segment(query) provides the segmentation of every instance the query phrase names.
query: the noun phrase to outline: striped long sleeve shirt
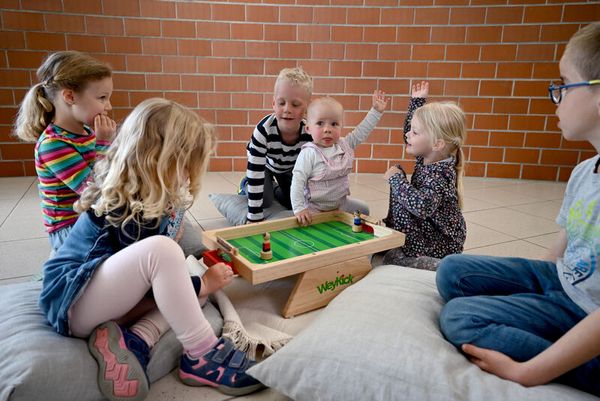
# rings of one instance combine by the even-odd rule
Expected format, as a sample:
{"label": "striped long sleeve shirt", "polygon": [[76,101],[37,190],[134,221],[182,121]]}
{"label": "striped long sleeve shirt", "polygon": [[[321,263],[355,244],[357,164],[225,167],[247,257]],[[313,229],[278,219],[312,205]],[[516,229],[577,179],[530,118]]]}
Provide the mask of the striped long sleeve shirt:
{"label": "striped long sleeve shirt", "polygon": [[259,221],[263,219],[263,196],[265,172],[265,168],[276,174],[291,173],[302,145],[313,140],[311,135],[306,132],[304,120],[301,124],[299,138],[294,144],[284,144],[281,139],[275,115],[271,114],[262,119],[257,125],[247,146],[248,165],[246,175],[248,179],[248,209],[247,220],[252,221]]}
{"label": "striped long sleeve shirt", "polygon": [[97,156],[102,155],[108,150],[109,143],[97,141],[94,133],[89,127],[84,127],[87,135],[76,134],[65,130],[51,123],[40,136],[35,147],[35,166],[39,181],[38,187],[41,200],[42,211],[46,230],[50,233],[71,225],[77,220],[78,214],[74,211],[73,206],[87,185]]}

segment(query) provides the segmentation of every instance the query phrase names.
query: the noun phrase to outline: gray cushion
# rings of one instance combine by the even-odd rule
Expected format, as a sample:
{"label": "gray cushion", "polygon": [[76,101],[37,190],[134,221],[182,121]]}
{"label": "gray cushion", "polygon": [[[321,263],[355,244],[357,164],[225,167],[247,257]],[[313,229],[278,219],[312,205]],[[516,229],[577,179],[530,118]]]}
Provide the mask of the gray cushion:
{"label": "gray cushion", "polygon": [[[0,400],[22,401],[41,400],[55,401],[76,400],[81,401],[104,400],[97,386],[97,364],[89,352],[85,340],[60,336],[49,325],[37,305],[41,285],[40,281],[0,286],[0,375]],[[149,378],[153,382],[165,375],[177,366],[182,349],[173,332],[169,330],[153,349],[148,369]],[[218,336],[223,324],[220,313],[212,304],[208,303],[202,310]]]}
{"label": "gray cushion", "polygon": [[[247,197],[243,195],[231,194],[209,194],[209,198],[213,203],[217,209],[227,220],[231,225],[236,226],[245,224],[247,220],[248,202]],[[288,210],[275,200],[270,207],[263,210],[265,220],[269,220],[277,218],[289,217],[293,216],[293,212]]]}
{"label": "gray cushion", "polygon": [[202,240],[202,230],[198,224],[192,224],[193,217],[187,213],[183,220],[184,226],[184,232],[182,237],[178,242],[184,253],[186,257],[190,255],[194,256],[198,259],[200,259],[203,252],[208,249],[203,245]]}
{"label": "gray cushion", "polygon": [[557,384],[526,388],[484,372],[470,362],[442,337],[438,324],[439,314],[443,303],[436,290],[434,272],[387,265],[376,268],[363,279],[339,294],[309,326],[280,350],[248,371],[252,376],[297,401],[356,400],[382,401],[397,400],[474,400],[498,401],[511,400],[553,400],[557,401],[578,400],[599,400],[593,396],[565,386]]}

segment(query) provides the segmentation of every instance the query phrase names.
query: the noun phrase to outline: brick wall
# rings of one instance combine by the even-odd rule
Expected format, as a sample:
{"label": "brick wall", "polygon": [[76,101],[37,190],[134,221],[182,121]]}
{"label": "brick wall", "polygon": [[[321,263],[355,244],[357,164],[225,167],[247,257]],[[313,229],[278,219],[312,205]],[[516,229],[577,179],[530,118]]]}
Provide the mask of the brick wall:
{"label": "brick wall", "polygon": [[379,173],[398,161],[410,169],[411,156],[405,158],[401,130],[411,81],[429,79],[433,100],[457,100],[468,113],[469,137],[465,148],[468,175],[566,181],[574,165],[595,153],[587,143],[566,143],[561,137],[546,89],[550,80],[559,77],[557,62],[569,37],[582,25],[600,19],[600,4],[596,1],[509,0],[269,0],[245,3],[235,2],[120,0],[0,0],[0,176],[34,175],[32,144],[21,143],[10,133],[16,110],[28,87],[35,82],[35,70],[48,52],[66,49],[82,50],[110,63],[114,69],[114,119],[121,120],[139,101],[152,96],[165,96],[189,106],[217,125],[221,142],[209,168],[214,171],[245,170],[246,160],[244,147],[254,124],[271,109],[273,78],[282,67],[301,65],[315,78],[315,95],[328,94],[337,97],[346,107],[345,126],[356,126],[370,106],[371,90],[380,88],[392,96],[391,107],[368,142],[357,149],[357,171]]}

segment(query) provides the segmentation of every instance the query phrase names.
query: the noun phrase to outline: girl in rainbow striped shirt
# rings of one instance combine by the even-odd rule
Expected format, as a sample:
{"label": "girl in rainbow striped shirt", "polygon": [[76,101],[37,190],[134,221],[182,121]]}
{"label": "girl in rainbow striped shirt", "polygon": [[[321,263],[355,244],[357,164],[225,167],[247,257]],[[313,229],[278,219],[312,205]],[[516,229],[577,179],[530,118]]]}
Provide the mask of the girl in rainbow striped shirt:
{"label": "girl in rainbow striped shirt", "polygon": [[98,156],[105,153],[116,132],[116,123],[107,114],[112,108],[110,100],[113,89],[112,72],[109,66],[83,53],[72,51],[61,51],[48,56],[36,72],[39,82],[28,91],[21,105],[16,122],[16,133],[22,140],[36,142],[35,151],[35,166],[39,181],[39,190],[45,227],[49,234],[51,244],[54,252],[61,246],[78,217],[73,207],[90,180],[93,166]]}

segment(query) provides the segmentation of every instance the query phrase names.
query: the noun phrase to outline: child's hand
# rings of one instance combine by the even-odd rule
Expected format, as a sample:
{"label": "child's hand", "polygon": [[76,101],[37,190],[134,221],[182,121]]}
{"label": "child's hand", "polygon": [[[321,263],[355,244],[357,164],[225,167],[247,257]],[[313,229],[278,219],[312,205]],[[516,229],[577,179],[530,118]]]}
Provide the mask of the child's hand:
{"label": "child's hand", "polygon": [[373,105],[372,107],[379,112],[382,113],[387,107],[388,100],[385,97],[385,92],[379,90],[375,90],[373,94]]}
{"label": "child's hand", "polygon": [[[475,364],[481,369],[502,378],[516,382],[528,387],[535,385],[545,384],[529,378],[524,363],[520,363],[515,361],[503,353],[489,349],[480,348],[470,344],[463,344],[461,348],[471,362]],[[525,371],[525,374],[520,373]]]}
{"label": "child's hand", "polygon": [[209,267],[202,278],[203,285],[201,286],[200,297],[205,296],[213,293],[217,291],[227,285],[230,284],[233,278],[233,272],[230,266],[226,264],[221,262],[222,263],[217,263]]}
{"label": "child's hand", "polygon": [[116,132],[116,124],[114,120],[105,115],[98,114],[94,119],[94,131],[96,135],[97,140],[102,141],[108,142],[112,142]]}
{"label": "child's hand", "polygon": [[295,214],[299,224],[302,226],[306,226],[310,224],[312,222],[312,218],[311,213],[308,208],[303,210]]}
{"label": "child's hand", "polygon": [[401,174],[405,179],[406,175],[406,174],[400,165],[396,165],[389,168],[384,175],[384,179],[387,181],[393,176],[397,174]]}
{"label": "child's hand", "polygon": [[420,81],[422,82],[413,84],[412,88],[411,97],[416,98],[426,98],[428,97],[429,89],[429,82],[425,81]]}

